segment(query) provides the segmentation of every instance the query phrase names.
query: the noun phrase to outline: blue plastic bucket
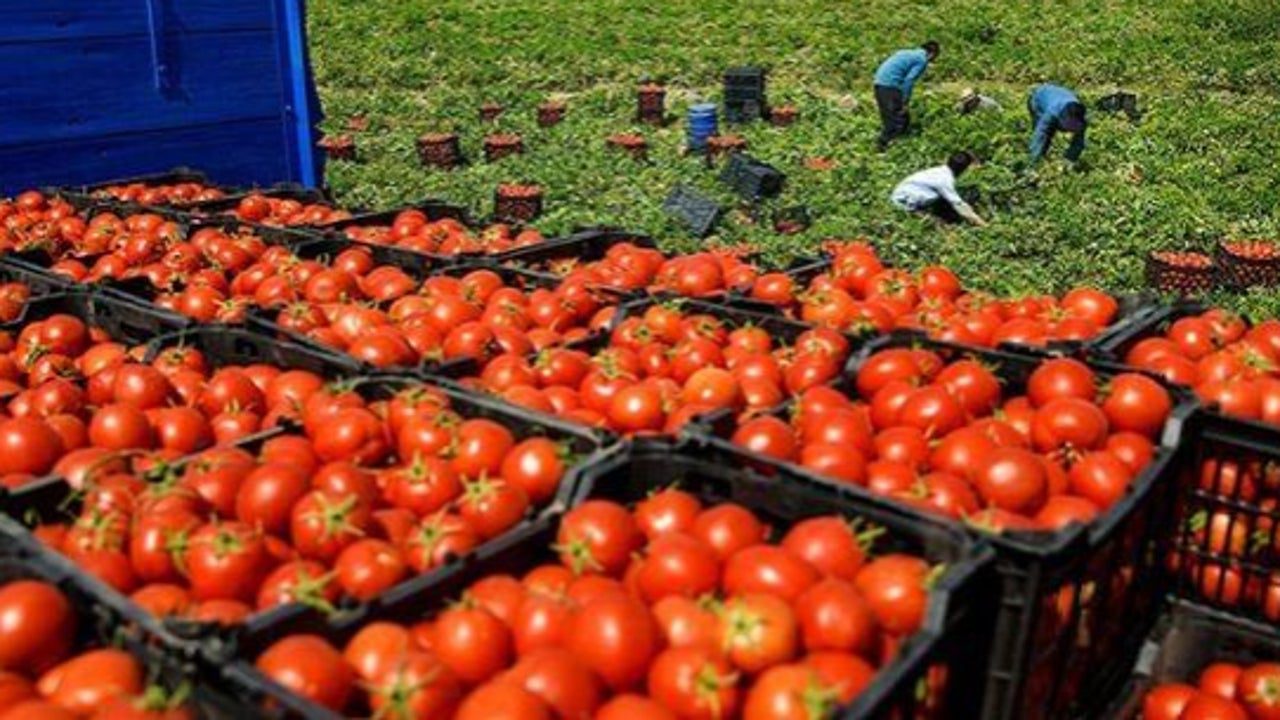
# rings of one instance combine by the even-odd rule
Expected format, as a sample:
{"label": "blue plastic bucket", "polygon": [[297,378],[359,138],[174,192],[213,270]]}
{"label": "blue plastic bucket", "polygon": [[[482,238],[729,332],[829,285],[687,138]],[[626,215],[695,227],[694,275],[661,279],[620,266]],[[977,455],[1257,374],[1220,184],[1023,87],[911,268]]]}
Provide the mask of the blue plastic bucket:
{"label": "blue plastic bucket", "polygon": [[687,137],[688,148],[694,151],[701,151],[705,150],[708,138],[716,134],[718,130],[717,106],[713,103],[702,103],[691,106],[688,110]]}

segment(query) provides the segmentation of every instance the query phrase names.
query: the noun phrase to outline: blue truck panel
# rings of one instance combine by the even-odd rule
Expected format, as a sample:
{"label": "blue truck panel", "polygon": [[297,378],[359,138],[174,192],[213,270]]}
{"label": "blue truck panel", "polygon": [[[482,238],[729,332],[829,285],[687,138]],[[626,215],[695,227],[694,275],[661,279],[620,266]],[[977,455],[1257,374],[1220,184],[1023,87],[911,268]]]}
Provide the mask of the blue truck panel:
{"label": "blue truck panel", "polygon": [[287,180],[315,188],[322,180],[322,156],[315,143],[320,111],[307,57],[304,0],[48,0],[10,12],[0,27],[0,195],[39,185],[81,185],[105,179],[162,171],[177,166],[199,167],[215,182],[237,185],[268,185]]}

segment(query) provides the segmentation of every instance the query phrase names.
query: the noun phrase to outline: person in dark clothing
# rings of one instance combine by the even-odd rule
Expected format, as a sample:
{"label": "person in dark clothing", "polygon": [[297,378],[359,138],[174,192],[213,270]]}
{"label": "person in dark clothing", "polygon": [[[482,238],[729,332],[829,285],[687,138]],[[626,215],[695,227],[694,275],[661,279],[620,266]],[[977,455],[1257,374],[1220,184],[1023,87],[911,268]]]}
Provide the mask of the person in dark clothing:
{"label": "person in dark clothing", "polygon": [[924,72],[930,62],[938,56],[941,47],[934,41],[928,41],[918,48],[899,50],[886,59],[877,69],[874,80],[874,92],[882,123],[882,130],[878,140],[878,147],[882,150],[896,138],[906,134],[910,126],[909,107],[914,85]]}
{"label": "person in dark clothing", "polygon": [[1028,100],[1028,107],[1033,126],[1033,132],[1030,144],[1030,160],[1034,164],[1044,157],[1058,130],[1072,134],[1072,140],[1063,156],[1072,163],[1078,161],[1084,149],[1087,124],[1085,106],[1074,93],[1063,87],[1050,84],[1044,84],[1034,88]]}

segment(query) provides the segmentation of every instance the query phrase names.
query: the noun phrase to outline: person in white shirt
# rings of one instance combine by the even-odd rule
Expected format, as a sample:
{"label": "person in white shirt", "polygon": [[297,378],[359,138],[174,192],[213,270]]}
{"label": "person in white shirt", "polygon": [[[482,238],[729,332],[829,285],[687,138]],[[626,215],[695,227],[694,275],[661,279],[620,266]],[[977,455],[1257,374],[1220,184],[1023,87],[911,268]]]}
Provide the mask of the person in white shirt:
{"label": "person in white shirt", "polygon": [[907,177],[896,186],[890,196],[891,202],[898,208],[915,213],[927,213],[945,222],[957,223],[963,220],[977,226],[983,226],[987,224],[960,196],[956,189],[956,179],[965,172],[975,159],[968,151],[951,155],[946,164],[917,172]]}

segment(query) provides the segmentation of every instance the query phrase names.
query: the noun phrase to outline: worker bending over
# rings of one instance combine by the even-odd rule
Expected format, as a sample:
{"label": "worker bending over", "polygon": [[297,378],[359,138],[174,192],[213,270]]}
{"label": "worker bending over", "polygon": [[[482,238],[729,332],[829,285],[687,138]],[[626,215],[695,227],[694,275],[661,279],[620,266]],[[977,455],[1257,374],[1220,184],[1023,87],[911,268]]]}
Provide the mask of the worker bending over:
{"label": "worker bending over", "polygon": [[1074,93],[1066,88],[1051,84],[1042,84],[1033,89],[1028,101],[1028,108],[1033,122],[1033,132],[1030,144],[1031,163],[1036,163],[1045,155],[1058,131],[1070,132],[1073,137],[1064,155],[1067,160],[1076,162],[1084,150],[1087,121],[1085,107]]}
{"label": "worker bending over", "polygon": [[975,160],[969,152],[960,152],[952,155],[945,164],[914,173],[899,183],[891,193],[891,202],[899,208],[910,212],[928,214],[945,222],[957,223],[963,220],[977,226],[984,226],[988,224],[959,195],[956,188],[956,179],[964,173]]}
{"label": "worker bending over", "polygon": [[910,125],[909,108],[912,92],[917,81],[925,71],[929,63],[939,55],[940,47],[936,41],[928,41],[918,48],[900,50],[894,53],[879,66],[874,77],[874,92],[882,123],[882,130],[878,140],[878,147],[882,150],[896,138],[905,134]]}

